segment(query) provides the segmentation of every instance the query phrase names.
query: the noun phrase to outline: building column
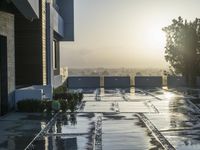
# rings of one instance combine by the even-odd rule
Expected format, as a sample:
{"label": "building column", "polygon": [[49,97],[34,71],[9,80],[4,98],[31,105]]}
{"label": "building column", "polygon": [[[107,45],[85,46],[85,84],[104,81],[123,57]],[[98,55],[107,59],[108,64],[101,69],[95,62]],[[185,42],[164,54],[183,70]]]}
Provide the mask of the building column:
{"label": "building column", "polygon": [[[6,96],[2,97],[4,98],[4,105],[6,102],[6,107],[8,107],[4,110],[9,110],[13,108],[14,108],[15,101],[14,100],[15,81],[15,53],[14,26],[14,15],[10,14],[11,13],[1,12],[0,10],[0,34],[2,37],[6,37],[4,39],[5,43],[7,43],[5,47],[6,47],[6,50],[0,49],[2,56],[1,61],[5,60],[4,61],[2,65],[1,63],[1,70],[2,69],[5,70],[4,73],[1,71],[1,74],[3,74],[2,80],[3,83],[6,84],[3,88],[5,88],[6,92]],[[7,68],[5,69],[2,68]],[[5,40],[6,38],[6,42]],[[2,52],[3,51],[5,52]]]}
{"label": "building column", "polygon": [[53,50],[52,52],[53,46],[53,24],[52,26],[53,22],[51,21],[53,21],[51,13],[51,5],[52,4],[48,3],[46,5],[46,48],[47,64],[47,85],[50,86],[52,91],[53,91],[54,74],[53,65]]}

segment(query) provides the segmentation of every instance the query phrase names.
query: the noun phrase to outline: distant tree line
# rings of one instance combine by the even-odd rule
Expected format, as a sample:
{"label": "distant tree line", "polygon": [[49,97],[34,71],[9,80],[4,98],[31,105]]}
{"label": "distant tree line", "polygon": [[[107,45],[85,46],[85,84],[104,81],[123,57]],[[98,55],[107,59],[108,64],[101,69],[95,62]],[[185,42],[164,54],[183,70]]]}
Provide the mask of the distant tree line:
{"label": "distant tree line", "polygon": [[172,20],[172,24],[168,26],[163,28],[163,30],[166,34],[166,38],[165,57],[166,61],[170,63],[172,72],[175,74],[179,74],[183,75],[186,79],[186,81],[188,84],[188,86],[195,86],[196,82],[196,77],[200,75],[200,19],[196,18],[194,21],[190,21],[184,20],[180,17],[177,18],[179,19],[174,19]]}

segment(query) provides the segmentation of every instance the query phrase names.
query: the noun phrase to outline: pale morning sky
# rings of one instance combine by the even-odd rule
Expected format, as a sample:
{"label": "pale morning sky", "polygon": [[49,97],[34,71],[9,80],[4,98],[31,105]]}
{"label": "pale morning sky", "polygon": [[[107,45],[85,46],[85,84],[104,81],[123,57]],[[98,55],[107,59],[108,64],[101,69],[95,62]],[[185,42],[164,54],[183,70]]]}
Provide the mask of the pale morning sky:
{"label": "pale morning sky", "polygon": [[167,65],[164,58],[165,34],[162,32],[161,28],[170,24],[172,19],[181,16],[185,19],[193,20],[197,17],[200,18],[200,0],[75,0],[75,42],[65,42],[61,43],[61,66],[74,67],[141,67],[166,67]]}

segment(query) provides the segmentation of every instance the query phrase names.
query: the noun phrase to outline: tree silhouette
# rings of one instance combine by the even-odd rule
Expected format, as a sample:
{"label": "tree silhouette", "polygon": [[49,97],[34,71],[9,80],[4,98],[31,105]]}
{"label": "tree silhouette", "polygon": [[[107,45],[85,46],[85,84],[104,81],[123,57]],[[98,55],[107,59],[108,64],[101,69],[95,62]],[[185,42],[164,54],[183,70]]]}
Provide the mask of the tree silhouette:
{"label": "tree silhouette", "polygon": [[187,20],[184,20],[180,17],[178,17],[177,21],[176,19],[172,20],[172,24],[168,26],[163,28],[163,30],[166,34],[166,38],[165,57],[166,61],[169,62],[171,66],[176,74],[181,74],[186,77],[186,81],[188,84],[188,86],[195,86],[196,80],[196,76],[200,74],[200,42],[200,19],[196,19],[192,22],[188,22]]}

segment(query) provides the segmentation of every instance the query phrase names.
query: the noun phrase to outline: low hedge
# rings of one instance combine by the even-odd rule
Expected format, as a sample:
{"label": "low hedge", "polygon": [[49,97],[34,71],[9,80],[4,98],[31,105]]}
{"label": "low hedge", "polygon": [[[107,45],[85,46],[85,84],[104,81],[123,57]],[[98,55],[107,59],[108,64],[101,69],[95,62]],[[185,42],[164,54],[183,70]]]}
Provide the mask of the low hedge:
{"label": "low hedge", "polygon": [[[57,92],[58,93],[54,93],[53,99],[56,100],[58,100],[60,104],[60,110],[62,110],[64,112],[68,110],[68,109],[72,112],[74,112],[75,111],[78,104],[82,101],[83,97],[83,93],[73,92],[75,93],[71,93],[64,91],[66,92],[61,93]],[[19,101],[17,104],[18,111],[21,112],[45,112],[43,111],[51,112],[52,110],[52,101],[50,100],[41,100],[31,99],[27,99],[25,100]],[[60,87],[60,92],[65,89],[62,87]]]}
{"label": "low hedge", "polygon": [[83,99],[83,93],[78,93],[78,99],[80,103]]}
{"label": "low hedge", "polygon": [[42,112],[43,110],[42,105],[42,101],[33,99],[29,99],[27,100],[19,101],[17,104],[18,111],[23,112]]}
{"label": "low hedge", "polygon": [[64,84],[54,89],[53,90],[53,95],[57,94],[66,93],[67,92],[67,88]]}
{"label": "low hedge", "polygon": [[53,95],[53,99],[57,100],[60,99],[66,99],[64,100],[68,99],[68,93],[58,93]]}
{"label": "low hedge", "polygon": [[83,98],[83,93],[79,92],[68,92],[67,89],[66,85],[64,84],[58,87],[53,90],[53,99],[58,100],[62,99],[64,100],[68,99],[67,100],[75,99],[79,99],[78,100],[80,103]]}
{"label": "low hedge", "polygon": [[53,99],[57,100],[62,99],[67,100],[65,99],[69,100],[73,100],[72,99],[78,100],[78,102],[81,102],[83,98],[83,93],[76,92],[72,93],[68,93],[70,92],[66,93],[60,93],[54,94]]}
{"label": "low hedge", "polygon": [[[30,99],[26,99],[28,100],[23,100],[18,102],[17,105],[18,111],[21,112],[45,112],[43,111],[51,112],[52,110],[52,101],[50,100],[40,100]],[[68,101],[64,100],[59,100],[61,106],[60,110],[64,111],[64,112],[68,110],[69,109],[72,111],[76,110],[74,108],[74,110],[70,109],[69,105],[68,106]]]}

